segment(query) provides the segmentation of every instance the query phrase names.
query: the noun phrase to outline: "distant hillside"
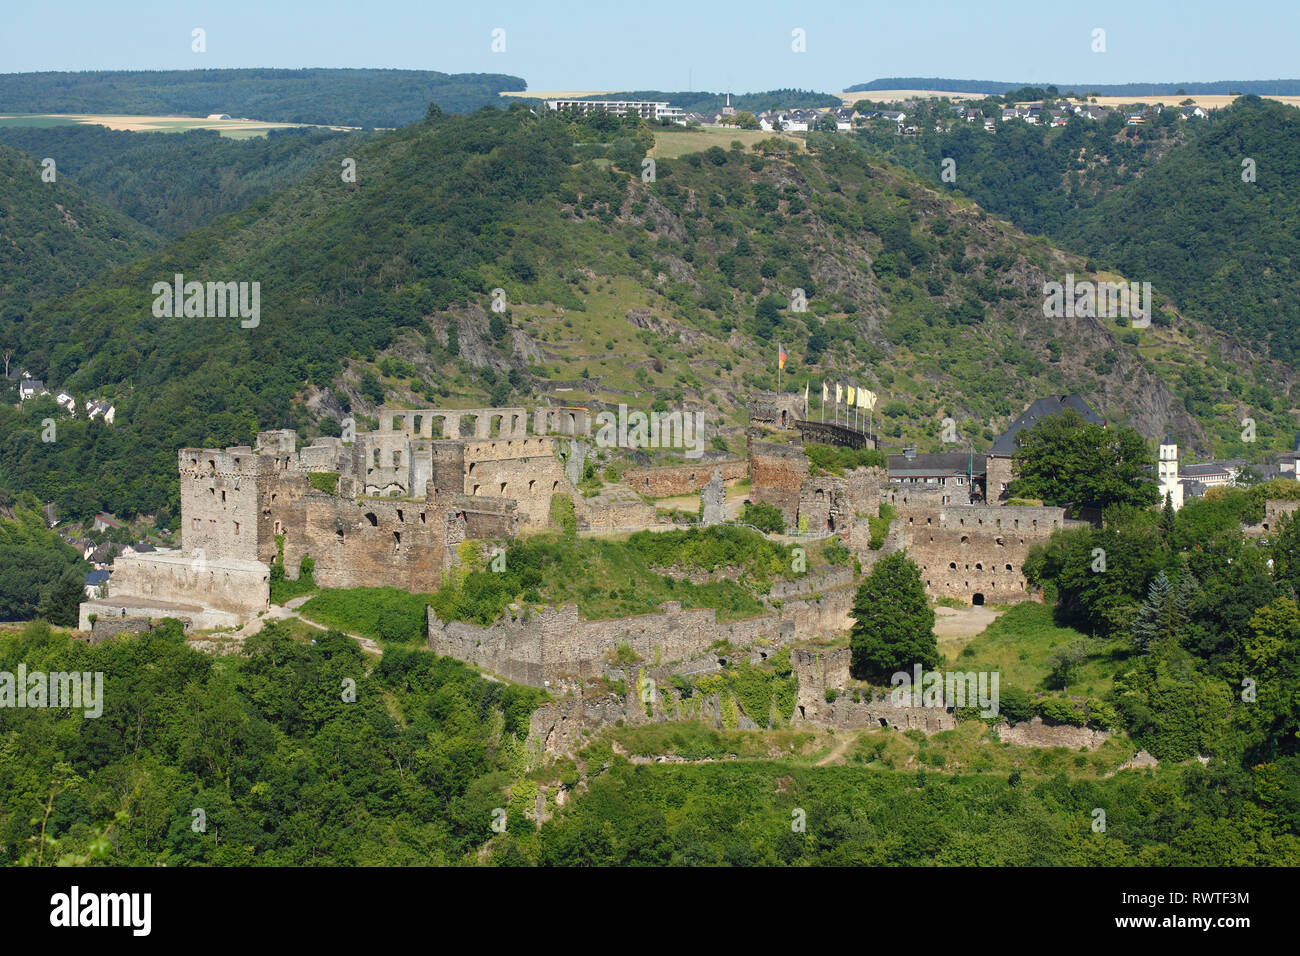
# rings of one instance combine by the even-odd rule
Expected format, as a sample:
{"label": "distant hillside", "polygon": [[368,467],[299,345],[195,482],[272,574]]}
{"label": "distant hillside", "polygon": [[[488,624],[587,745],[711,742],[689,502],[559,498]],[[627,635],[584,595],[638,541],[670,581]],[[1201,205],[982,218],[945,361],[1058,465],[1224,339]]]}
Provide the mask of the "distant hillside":
{"label": "distant hillside", "polygon": [[[957,420],[959,438],[981,450],[1033,397],[1081,391],[1112,420],[1131,421],[1149,435],[1179,434],[1190,447],[1207,447],[1210,439],[1179,398],[1184,365],[1216,372],[1208,387],[1218,401],[1231,402],[1234,377],[1274,374],[1268,365],[1190,321],[1136,332],[1107,321],[1043,319],[1043,282],[1085,272],[1084,263],[900,172],[871,163],[863,150],[832,137],[813,138],[811,154],[773,137],[757,153],[716,147],[657,163],[655,182],[641,181],[644,130],[611,129],[607,147],[595,141],[598,130],[518,108],[439,116],[379,137],[357,152],[360,182],[347,185],[329,164],[299,185],[194,231],[88,289],[42,307],[22,329],[19,358],[52,380],[113,393],[119,412],[110,437],[74,421],[60,426],[60,442],[0,449],[0,465],[16,488],[38,487],[70,515],[110,504],[121,512],[176,507],[175,447],[252,441],[258,426],[323,430],[347,413],[363,421],[382,403],[471,407],[540,401],[687,405],[703,412],[722,449],[739,453],[750,395],[776,387],[776,343],[791,355],[781,384],[789,392],[809,387],[816,416],[822,379],[866,384],[882,396],[875,423],[891,442],[938,448],[945,416]],[[194,281],[260,281],[261,319],[257,328],[241,329],[238,319],[154,318],[152,286],[179,273]],[[0,430],[29,428],[19,413],[0,406]],[[506,314],[489,311],[497,287],[506,294]],[[806,312],[790,308],[796,287],[807,298]]]}
{"label": "distant hillside", "polygon": [[[1045,233],[1061,245],[1134,278],[1153,282],[1182,313],[1230,333],[1249,347],[1300,369],[1300,281],[1293,266],[1300,261],[1300,211],[1292,192],[1300,172],[1300,109],[1248,95],[1203,119],[1182,120],[1170,109],[1139,127],[1127,127],[1116,112],[1102,122],[1076,118],[1057,130],[1010,120],[990,135],[976,124],[954,121],[946,109],[919,104],[915,113],[920,135],[900,138],[889,131],[867,131],[857,138],[873,152],[908,168],[941,188],[958,190],[1027,231]],[[956,182],[941,182],[942,160],[955,160]],[[1255,183],[1242,182],[1244,159],[1254,161]],[[1209,412],[1208,400],[1197,401],[1198,415]],[[936,133],[933,126],[947,122],[952,127]],[[1280,412],[1292,407],[1278,395]]]}
{"label": "distant hillside", "polygon": [[[1300,79],[1280,79],[1276,80],[1107,84],[1083,83],[1057,83],[1053,86],[1062,93],[1072,90],[1081,94],[1096,94],[1100,96],[1161,96],[1214,94],[1300,95]],[[1045,83],[1010,82],[909,77],[896,77],[879,79],[846,87],[845,92],[884,90],[910,90],[943,91],[998,95],[1024,87],[1046,87]]]}
{"label": "distant hillside", "polygon": [[59,173],[80,184],[123,214],[172,238],[238,209],[257,198],[292,185],[325,163],[355,151],[370,134],[300,128],[271,131],[268,136],[240,140],[223,137],[214,131],[196,130],[183,133],[132,132],[89,125],[48,127],[0,127],[0,142],[23,150],[33,157],[57,156]]}
{"label": "distant hillside", "polygon": [[486,105],[499,106],[498,92],[528,88],[522,78],[497,74],[447,74],[434,71],[362,69],[225,69],[213,70],[55,72],[0,74],[0,113],[179,114],[204,116],[215,112],[269,121],[372,127],[398,127],[421,118],[432,101],[446,112],[468,112]]}
{"label": "distant hillside", "polygon": [[[82,578],[90,568],[76,550],[68,546],[56,532],[48,528],[38,501],[30,495],[15,496],[4,487],[0,487],[0,621],[27,620],[41,613],[62,623],[76,623],[76,602],[83,597]],[[64,589],[57,590],[58,583],[65,578]]]}
{"label": "distant hillside", "polygon": [[[1186,314],[1234,333],[1240,341],[1300,368],[1300,206],[1296,199],[1296,183],[1300,181],[1300,109],[1248,96],[1223,115],[1216,115],[1184,147],[1174,150],[1145,174],[1085,213],[1078,224],[1077,247],[1159,284]],[[1245,182],[1243,165],[1249,159],[1255,181]]]}
{"label": "distant hillside", "polygon": [[97,275],[130,260],[159,243],[158,236],[110,207],[57,172],[55,182],[43,182],[41,160],[0,144],[0,346],[14,346],[22,336],[21,326],[31,302],[38,298],[64,294],[89,282]]}

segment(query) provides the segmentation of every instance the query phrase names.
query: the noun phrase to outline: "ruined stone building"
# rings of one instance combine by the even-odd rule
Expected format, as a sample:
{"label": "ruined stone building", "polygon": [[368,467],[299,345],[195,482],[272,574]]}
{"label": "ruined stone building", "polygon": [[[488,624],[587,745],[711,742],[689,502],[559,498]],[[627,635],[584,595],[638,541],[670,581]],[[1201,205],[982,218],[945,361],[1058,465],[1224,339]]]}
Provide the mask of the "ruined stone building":
{"label": "ruined stone building", "polygon": [[269,566],[282,554],[286,577],[295,578],[303,557],[312,558],[316,583],[328,588],[396,586],[418,593],[435,590],[456,558],[456,544],[466,539],[509,539],[523,530],[549,528],[552,496],[565,493],[574,501],[580,525],[599,527],[654,521],[654,509],[633,495],[584,499],[566,473],[566,461],[591,426],[586,409],[545,407],[529,416],[523,408],[382,410],[378,430],[355,435],[355,441],[321,437],[300,450],[296,431],[261,431],[254,446],[180,450],[181,551],[129,556],[116,561],[106,598],[81,605],[84,627],[92,615],[184,616],[199,628],[238,624],[269,607]]}

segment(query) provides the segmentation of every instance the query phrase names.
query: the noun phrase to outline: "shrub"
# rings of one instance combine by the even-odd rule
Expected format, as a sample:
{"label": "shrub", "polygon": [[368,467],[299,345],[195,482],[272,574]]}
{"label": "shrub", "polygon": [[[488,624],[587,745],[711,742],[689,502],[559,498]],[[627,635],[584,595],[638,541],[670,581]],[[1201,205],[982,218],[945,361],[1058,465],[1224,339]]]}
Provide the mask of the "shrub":
{"label": "shrub", "polygon": [[572,537],[576,536],[577,528],[577,518],[572,498],[566,494],[554,494],[551,501],[551,518],[554,523],[563,530],[566,536]]}
{"label": "shrub", "polygon": [[338,484],[340,475],[336,472],[312,472],[308,474],[309,483],[312,489],[333,495],[337,495]]}
{"label": "shrub", "polygon": [[767,503],[745,504],[742,510],[741,521],[765,532],[774,533],[782,533],[785,529],[785,520],[781,511],[773,505]]}

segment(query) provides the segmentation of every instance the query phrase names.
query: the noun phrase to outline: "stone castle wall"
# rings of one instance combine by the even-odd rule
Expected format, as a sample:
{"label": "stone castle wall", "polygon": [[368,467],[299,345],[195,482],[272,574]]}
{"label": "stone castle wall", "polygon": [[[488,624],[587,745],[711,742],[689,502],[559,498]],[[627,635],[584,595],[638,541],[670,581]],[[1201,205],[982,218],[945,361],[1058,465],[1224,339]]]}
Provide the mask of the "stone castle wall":
{"label": "stone castle wall", "polygon": [[921,570],[921,575],[932,598],[955,598],[966,603],[1015,602],[1031,598],[1022,568],[1031,546],[1048,538],[1054,531],[1075,524],[1066,520],[1063,508],[978,505],[921,506],[899,503],[900,544]]}
{"label": "stone castle wall", "polygon": [[808,477],[801,483],[798,507],[798,520],[801,525],[806,518],[808,531],[831,530],[846,538],[856,521],[866,526],[865,517],[878,515],[883,489],[887,482],[887,470],[872,467],[854,469],[843,477],[829,476]]}
{"label": "stone castle wall", "polygon": [[214,559],[220,557],[252,561],[258,560],[260,551],[259,520],[262,510],[259,492],[264,483],[279,473],[275,469],[278,460],[255,454],[251,448],[240,448],[221,451],[189,448],[178,451],[178,462],[181,510],[181,549],[186,555]]}
{"label": "stone castle wall", "polygon": [[261,562],[231,558],[194,557],[176,552],[120,555],[115,561],[106,598],[84,602],[80,606],[80,629],[91,629],[90,617],[188,617],[195,627],[215,627],[236,624],[269,608],[269,568]]}
{"label": "stone castle wall", "polygon": [[565,493],[575,497],[580,495],[565,474],[563,465],[556,455],[553,440],[545,437],[519,438],[466,442],[464,446],[465,471],[462,490],[465,495],[514,499],[518,502],[521,521],[526,526],[533,529],[550,527],[550,500],[554,494]]}
{"label": "stone castle wall", "polygon": [[796,524],[804,480],[808,477],[809,462],[801,446],[752,441],[750,446],[749,467],[751,481],[750,500],[755,503],[768,503],[780,509],[788,527]]}
{"label": "stone castle wall", "polygon": [[1246,526],[1246,533],[1250,535],[1276,534],[1279,529],[1279,523],[1284,516],[1293,515],[1300,509],[1300,500],[1270,499],[1265,502],[1265,515],[1259,524]]}
{"label": "stone castle wall", "polygon": [[726,640],[736,647],[748,647],[761,638],[775,646],[796,638],[837,633],[847,626],[852,599],[852,588],[840,588],[813,599],[788,601],[779,612],[734,622],[719,622],[713,609],[683,610],[678,602],[665,602],[660,613],[608,620],[584,620],[574,605],[520,609],[512,607],[499,621],[487,627],[456,621],[441,621],[429,610],[429,647],[438,654],[451,656],[511,680],[535,686],[602,675],[609,656],[625,643],[645,662],[684,661],[705,653],[716,642]]}
{"label": "stone castle wall", "polygon": [[719,471],[724,482],[746,478],[748,474],[748,462],[744,460],[733,460],[710,462],[702,461],[686,465],[651,468],[629,469],[623,473],[623,481],[635,491],[650,497],[668,497],[699,492],[710,481],[715,470]]}
{"label": "stone castle wall", "polygon": [[992,455],[986,457],[986,499],[988,504],[993,505],[1003,504],[1009,497],[1009,492],[1002,489],[1004,485],[1009,485],[1013,478],[1013,459]]}

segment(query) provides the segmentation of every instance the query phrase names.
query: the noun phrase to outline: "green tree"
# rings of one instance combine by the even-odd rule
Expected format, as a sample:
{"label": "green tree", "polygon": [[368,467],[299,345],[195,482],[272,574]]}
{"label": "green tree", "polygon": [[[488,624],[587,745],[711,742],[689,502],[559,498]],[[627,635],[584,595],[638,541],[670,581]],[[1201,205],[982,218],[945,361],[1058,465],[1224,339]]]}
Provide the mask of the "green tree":
{"label": "green tree", "polygon": [[1177,643],[1189,621],[1196,587],[1194,579],[1189,572],[1183,572],[1176,586],[1162,570],[1152,582],[1146,599],[1139,610],[1133,625],[1134,646],[1141,653],[1149,653],[1156,643],[1168,641]]}
{"label": "green tree", "polygon": [[902,553],[893,553],[878,561],[856,594],[851,614],[855,621],[850,632],[853,675],[861,679],[885,680],[892,672],[911,669],[917,662],[927,669],[938,665],[940,658],[933,629],[935,617],[926,595],[919,567]]}
{"label": "green tree", "polygon": [[747,503],[742,507],[741,522],[750,525],[762,531],[772,533],[782,533],[785,529],[785,519],[779,508],[768,503]]}
{"label": "green tree", "polygon": [[64,626],[77,626],[79,619],[79,605],[85,598],[83,573],[75,567],[64,572],[53,585],[43,592],[36,613],[38,617],[43,618],[53,624]]}
{"label": "green tree", "polygon": [[1159,501],[1159,492],[1150,477],[1154,470],[1154,459],[1141,436],[1131,428],[1110,429],[1087,422],[1076,410],[1067,409],[1061,413],[1045,418],[1019,435],[1014,459],[1018,478],[1011,483],[1010,492],[1013,497],[1039,498],[1049,505],[1067,507],[1074,516],[1085,506],[1105,508],[1115,505],[1149,506]]}

